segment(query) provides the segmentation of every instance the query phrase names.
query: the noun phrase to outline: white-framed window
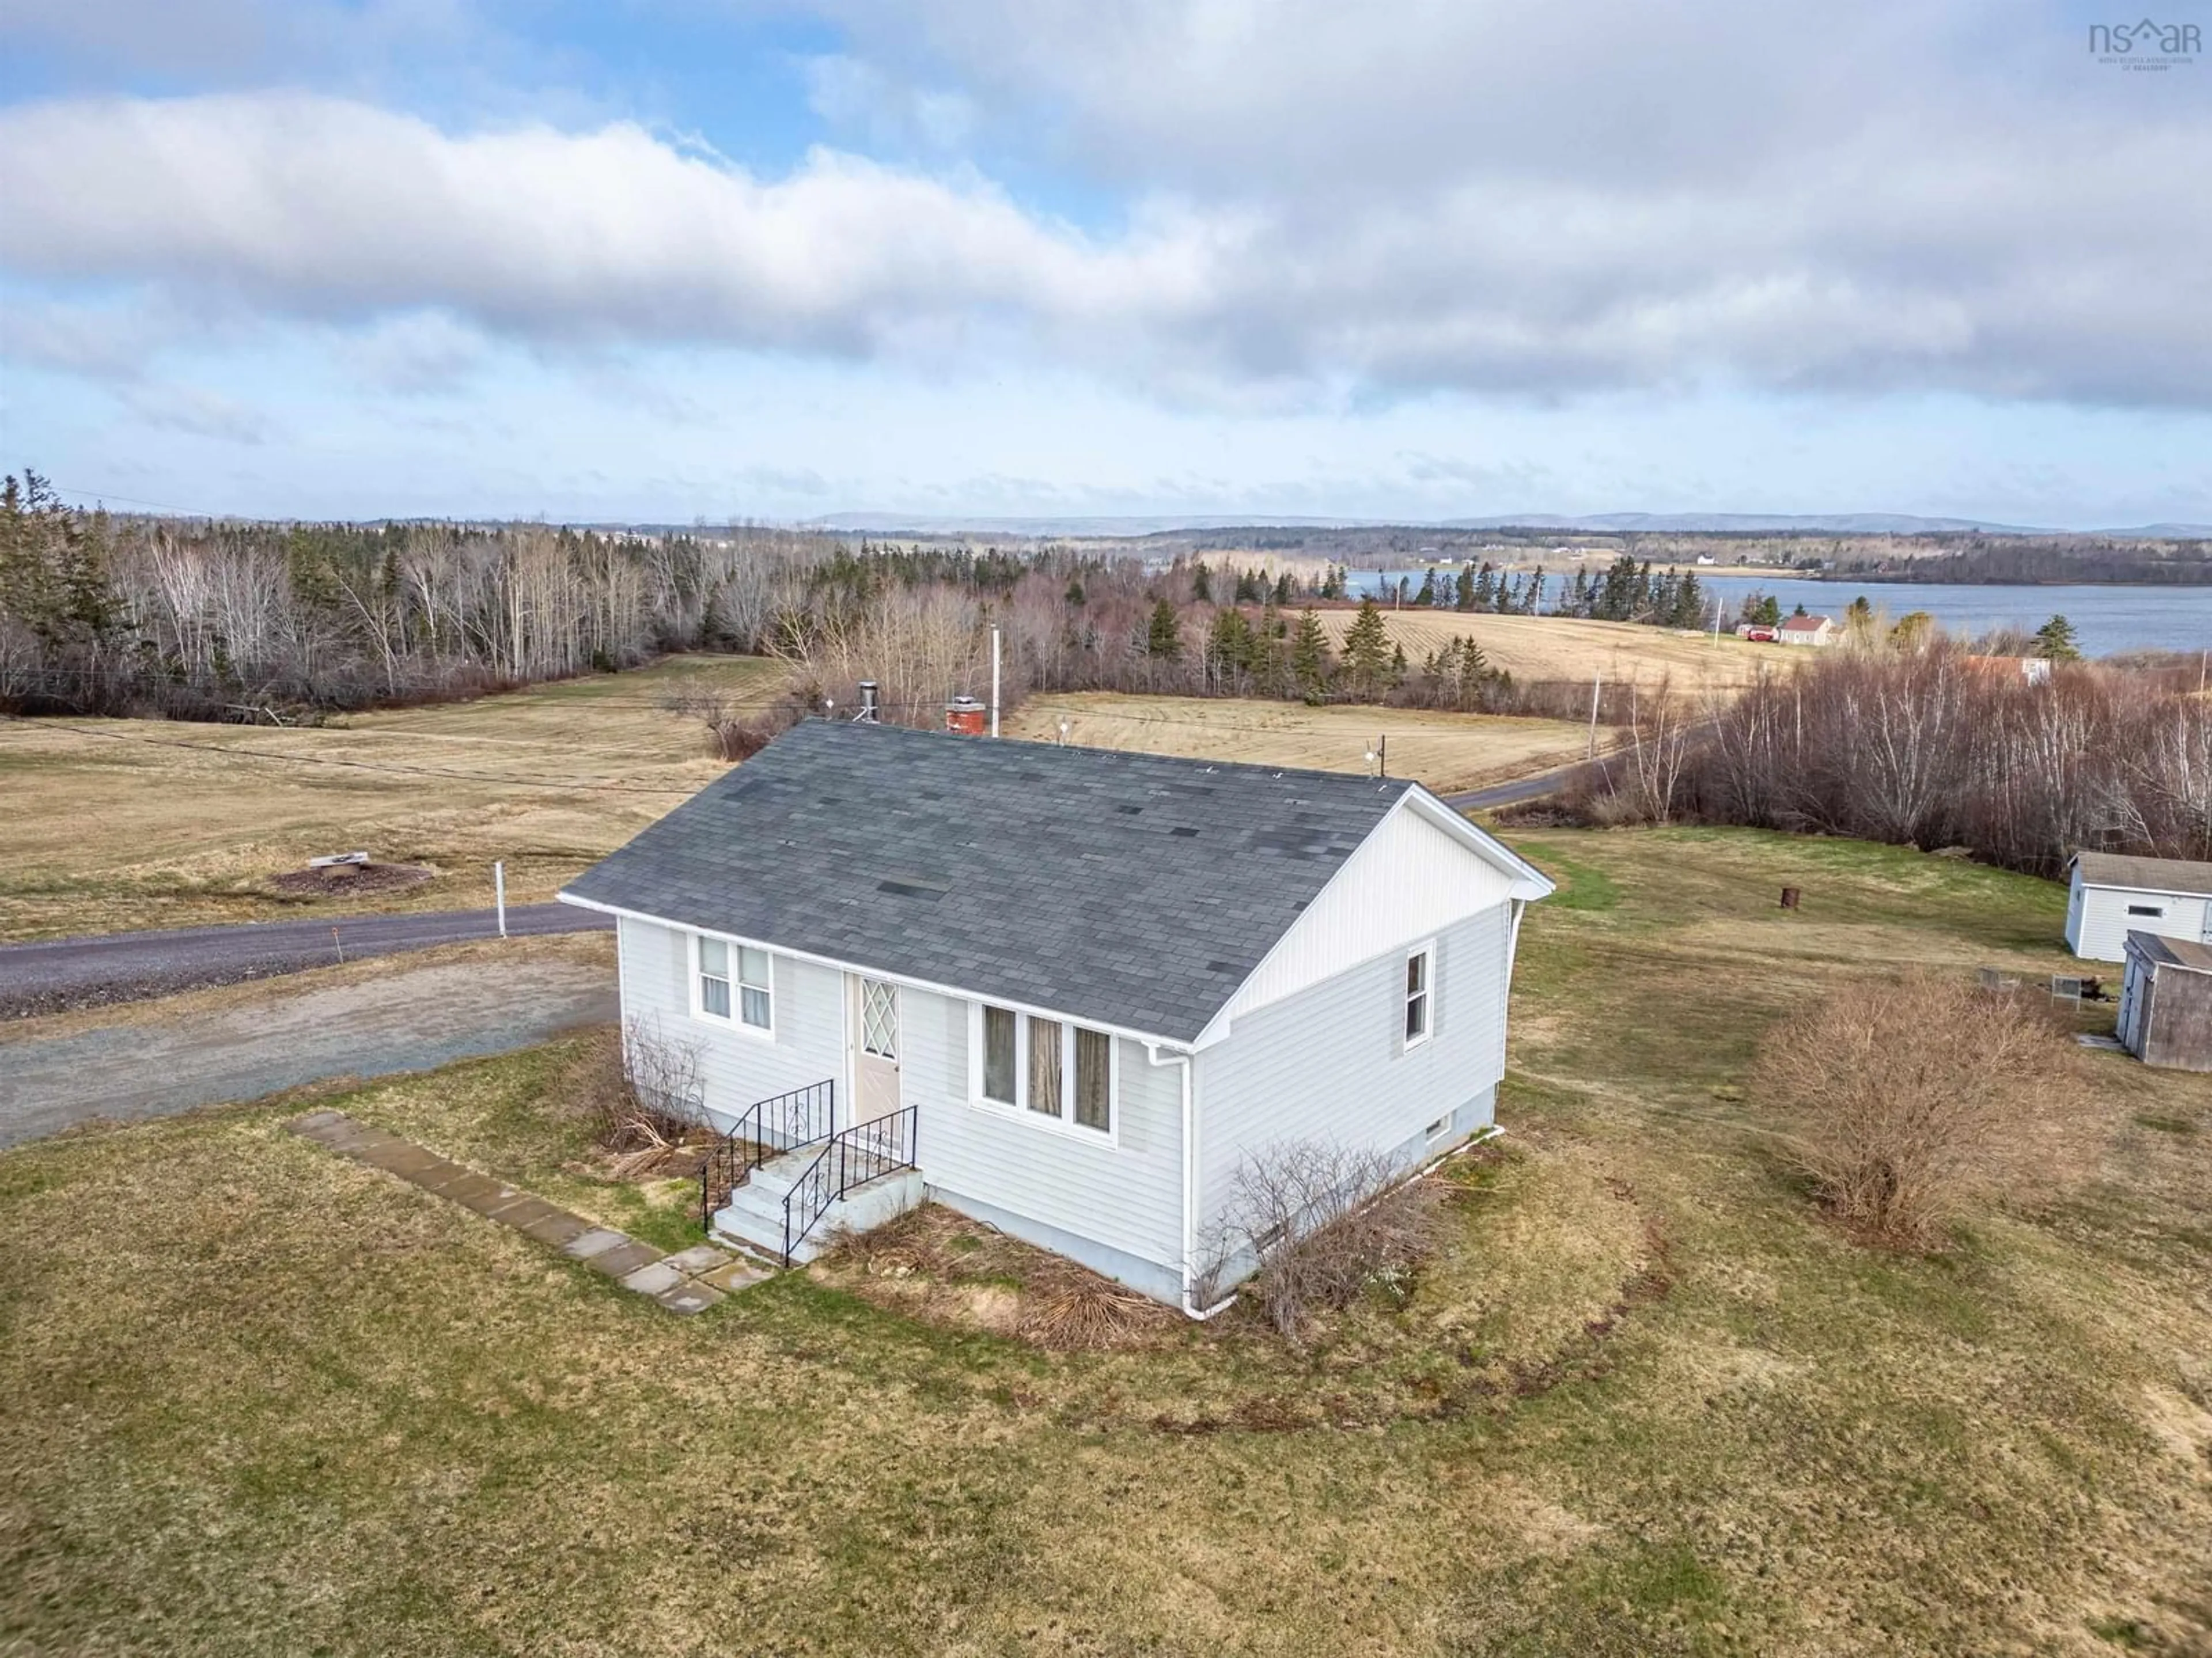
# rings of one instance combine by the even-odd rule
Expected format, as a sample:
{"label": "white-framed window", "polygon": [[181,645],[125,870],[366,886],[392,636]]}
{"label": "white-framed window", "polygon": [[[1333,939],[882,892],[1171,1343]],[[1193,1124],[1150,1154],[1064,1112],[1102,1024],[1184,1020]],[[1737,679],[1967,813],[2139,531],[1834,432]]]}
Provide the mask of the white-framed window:
{"label": "white-framed window", "polygon": [[1109,1033],[1074,1023],[1037,1017],[994,1005],[976,1003],[971,1025],[974,1091],[979,1104],[1106,1137],[1114,1133],[1118,1079],[1116,1042]]}
{"label": "white-framed window", "polygon": [[1448,1114],[1431,1122],[1425,1129],[1425,1138],[1431,1142],[1444,1137],[1450,1132],[1453,1119]]}
{"label": "white-framed window", "polygon": [[772,964],[768,951],[703,935],[695,935],[694,1012],[700,1017],[770,1034],[774,1033]]}
{"label": "white-framed window", "polygon": [[1404,965],[1402,1042],[1408,1049],[1427,1041],[1433,1031],[1435,1009],[1435,947],[1432,942],[1407,953]]}

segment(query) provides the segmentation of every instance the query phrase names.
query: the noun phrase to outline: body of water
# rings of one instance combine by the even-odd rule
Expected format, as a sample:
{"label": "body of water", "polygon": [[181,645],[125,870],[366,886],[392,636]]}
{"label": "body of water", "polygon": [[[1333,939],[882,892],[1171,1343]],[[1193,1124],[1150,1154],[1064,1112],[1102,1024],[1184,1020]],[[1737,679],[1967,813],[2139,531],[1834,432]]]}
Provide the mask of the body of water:
{"label": "body of water", "polygon": [[[2073,625],[2084,653],[2094,656],[2144,647],[2188,651],[2212,648],[2212,586],[2153,587],[2094,585],[2014,586],[1833,581],[1788,577],[1700,575],[1700,585],[1723,599],[1731,623],[1744,596],[1755,592],[1774,596],[1786,616],[1800,603],[1811,613],[1830,615],[1840,622],[1846,606],[1862,595],[1893,621],[1913,610],[1926,610],[1950,634],[1972,636],[2008,626],[2031,633],[2054,614],[2063,614]],[[1425,571],[1351,571],[1350,582],[1354,594],[1376,592],[1406,575],[1418,592]],[[1437,571],[1438,588],[1449,597],[1455,567]],[[1547,609],[1560,592],[1560,577],[1547,577]]]}

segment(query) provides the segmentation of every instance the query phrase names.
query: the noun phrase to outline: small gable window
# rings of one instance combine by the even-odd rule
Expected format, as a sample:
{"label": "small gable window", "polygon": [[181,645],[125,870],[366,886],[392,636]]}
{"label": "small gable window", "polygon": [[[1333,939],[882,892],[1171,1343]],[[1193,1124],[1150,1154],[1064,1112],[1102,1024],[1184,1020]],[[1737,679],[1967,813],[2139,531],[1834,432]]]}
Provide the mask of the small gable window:
{"label": "small gable window", "polygon": [[2142,916],[2155,918],[2162,917],[2165,914],[2163,906],[2137,904],[2128,905],[2127,913],[2132,916]]}
{"label": "small gable window", "polygon": [[1403,1020],[1403,1042],[1409,1048],[1428,1040],[1433,1026],[1433,1001],[1434,946],[1427,945],[1409,953],[1405,960]]}

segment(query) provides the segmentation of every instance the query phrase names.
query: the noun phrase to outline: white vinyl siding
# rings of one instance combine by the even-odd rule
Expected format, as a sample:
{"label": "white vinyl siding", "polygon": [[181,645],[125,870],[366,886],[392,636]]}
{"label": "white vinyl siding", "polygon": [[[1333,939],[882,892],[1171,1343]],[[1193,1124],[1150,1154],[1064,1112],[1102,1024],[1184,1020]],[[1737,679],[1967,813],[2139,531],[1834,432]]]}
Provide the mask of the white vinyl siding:
{"label": "white vinyl siding", "polygon": [[[1109,1054],[1112,1133],[1073,1126],[1061,1132],[1012,1109],[978,1110],[971,1093],[970,1001],[907,986],[899,991],[902,1095],[916,1108],[920,1169],[933,1195],[953,1207],[988,1212],[991,1222],[1172,1300],[1181,1257],[1181,1084],[1178,1066],[1151,1065],[1141,1044],[1075,1028],[1074,1109],[1080,1113],[1100,1046]],[[753,1102],[835,1078],[842,1121],[848,1105],[846,1059],[848,1017],[843,972],[778,954],[770,958],[775,1028],[772,1040],[734,1024],[693,1017],[695,953],[685,930],[626,918],[617,924],[623,1011],[698,1052],[708,1111],[725,1128]]]}
{"label": "white vinyl siding", "polygon": [[1446,810],[1411,796],[1382,822],[1275,945],[1216,1018],[1217,1033],[1253,1011],[1286,999],[1392,950],[1412,948],[1457,921],[1502,907],[1511,895],[1515,878],[1476,853],[1429,814]]}
{"label": "white vinyl siding", "polygon": [[[1116,1262],[1042,1235],[1047,1227],[1156,1266],[1137,1287],[1159,1294],[1160,1273],[1179,1273],[1181,1248],[1181,1077],[1176,1065],[1152,1066],[1139,1043],[1091,1032],[1111,1055],[1112,1133],[1051,1123],[1016,1106],[977,1104],[973,1090],[983,1064],[971,1045],[982,1042],[985,1025],[975,1003],[909,988],[904,994],[902,1080],[908,1098],[919,1103],[918,1141],[921,1169],[933,1196],[957,1209],[991,1208],[993,1224],[1068,1253],[1103,1272],[1116,1272]],[[1083,1030],[1078,1027],[1076,1094],[1081,1106]]]}
{"label": "white vinyl siding", "polygon": [[623,918],[617,926],[624,1019],[641,1021],[661,1038],[697,1053],[707,1111],[724,1128],[747,1107],[761,1099],[835,1078],[841,1114],[846,1104],[844,987],[840,971],[775,954],[765,962],[775,1019],[773,1031],[751,1029],[736,1020],[699,1017],[698,954],[692,932],[662,924]]}
{"label": "white vinyl siding", "polygon": [[2194,942],[2212,942],[2212,896],[2087,885],[2078,871],[2073,874],[2067,921],[2067,941],[2074,954],[2086,960],[2118,964],[2124,958],[2125,933],[2132,930]]}
{"label": "white vinyl siding", "polygon": [[1379,1151],[1437,1149],[1487,1124],[1504,1066],[1510,906],[1502,901],[1491,909],[1439,932],[1432,945],[1428,1039],[1408,1048],[1404,1042],[1407,953],[1397,949],[1355,965],[1279,1003],[1240,1016],[1228,1038],[1199,1052],[1195,1080],[1200,1158],[1199,1229],[1224,1212],[1237,1163],[1274,1143],[1319,1139]]}

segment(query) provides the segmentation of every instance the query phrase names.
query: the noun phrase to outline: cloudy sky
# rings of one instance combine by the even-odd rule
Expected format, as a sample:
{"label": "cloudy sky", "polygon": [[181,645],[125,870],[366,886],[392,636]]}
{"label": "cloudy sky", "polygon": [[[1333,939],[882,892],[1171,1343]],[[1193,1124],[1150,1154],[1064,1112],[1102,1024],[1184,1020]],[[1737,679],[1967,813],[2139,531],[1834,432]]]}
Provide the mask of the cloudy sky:
{"label": "cloudy sky", "polygon": [[[0,27],[0,458],[115,503],[276,514],[794,519],[855,509],[937,514],[1273,513],[1439,518],[1522,511],[1909,512],[2083,526],[2212,516],[2212,57],[2149,73],[2099,60],[2087,39],[2103,9],[2027,0],[7,0]],[[2212,3],[2160,11],[2212,34]]]}

